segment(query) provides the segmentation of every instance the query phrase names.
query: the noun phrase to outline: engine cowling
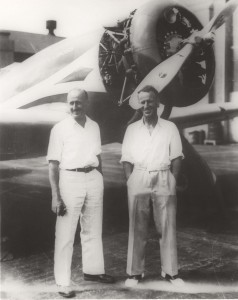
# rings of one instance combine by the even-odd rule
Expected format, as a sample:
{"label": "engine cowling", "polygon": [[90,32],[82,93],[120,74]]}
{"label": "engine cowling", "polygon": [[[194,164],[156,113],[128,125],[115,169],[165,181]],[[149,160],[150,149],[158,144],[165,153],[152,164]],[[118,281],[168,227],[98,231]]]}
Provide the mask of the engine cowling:
{"label": "engine cowling", "polygon": [[[153,1],[146,4],[132,13],[129,18],[121,22],[115,27],[107,28],[101,40],[99,54],[99,66],[101,75],[105,86],[108,91],[117,92],[120,96],[121,100],[127,98],[133,91],[138,84],[151,70],[161,62],[181,49],[183,40],[187,38],[196,30],[202,29],[202,26],[198,19],[189,10],[173,1],[165,0],[163,1]],[[215,61],[213,48],[204,44],[200,47],[196,49],[172,81],[161,93],[161,102],[166,105],[181,107],[190,105],[196,103],[206,95],[211,85],[214,76],[215,66]]]}

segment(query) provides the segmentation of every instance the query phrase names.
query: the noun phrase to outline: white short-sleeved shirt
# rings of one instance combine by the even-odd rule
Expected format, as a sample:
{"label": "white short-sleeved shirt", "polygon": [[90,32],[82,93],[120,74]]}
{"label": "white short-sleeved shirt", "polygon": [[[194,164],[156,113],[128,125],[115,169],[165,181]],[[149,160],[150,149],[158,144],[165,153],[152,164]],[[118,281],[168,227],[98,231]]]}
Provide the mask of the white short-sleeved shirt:
{"label": "white short-sleeved shirt", "polygon": [[181,138],[180,137],[179,132],[175,124],[169,121],[159,118],[157,123],[151,135],[145,125],[142,119],[128,126],[124,138],[122,146],[122,155],[121,162],[125,161],[129,162],[134,165],[138,165],[146,168],[149,170],[155,170],[160,168],[165,165],[170,165],[172,160],[178,157],[182,157],[183,158]]}
{"label": "white short-sleeved shirt", "polygon": [[100,164],[97,157],[101,152],[101,143],[100,132],[98,124],[92,120],[88,116],[86,119],[85,127],[80,126],[71,116],[67,118],[55,125],[51,131],[49,144],[48,148],[47,159],[48,161],[53,160],[60,161],[60,169],[70,169],[87,167],[89,166],[96,167]]}

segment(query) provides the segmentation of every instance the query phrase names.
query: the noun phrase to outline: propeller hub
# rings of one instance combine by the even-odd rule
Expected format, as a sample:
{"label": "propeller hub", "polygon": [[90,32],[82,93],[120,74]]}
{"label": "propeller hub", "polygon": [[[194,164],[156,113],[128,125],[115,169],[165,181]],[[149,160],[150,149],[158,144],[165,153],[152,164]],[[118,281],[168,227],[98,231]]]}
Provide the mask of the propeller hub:
{"label": "propeller hub", "polygon": [[167,57],[169,57],[174,54],[178,52],[181,48],[182,43],[183,39],[181,35],[176,32],[169,32],[166,36],[163,44],[164,54]]}

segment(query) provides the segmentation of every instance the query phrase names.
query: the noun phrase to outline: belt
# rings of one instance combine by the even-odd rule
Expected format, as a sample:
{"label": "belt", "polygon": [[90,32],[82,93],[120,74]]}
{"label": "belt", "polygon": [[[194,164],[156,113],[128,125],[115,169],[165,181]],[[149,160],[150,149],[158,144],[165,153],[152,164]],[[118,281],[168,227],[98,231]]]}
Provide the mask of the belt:
{"label": "belt", "polygon": [[170,169],[170,165],[165,164],[161,164],[160,166],[153,168],[149,168],[142,165],[135,164],[134,167],[134,168],[138,170],[142,170],[152,172],[161,171],[168,170]]}
{"label": "belt", "polygon": [[89,166],[89,167],[80,168],[70,169],[65,169],[68,171],[81,172],[88,173],[97,168],[93,167]]}

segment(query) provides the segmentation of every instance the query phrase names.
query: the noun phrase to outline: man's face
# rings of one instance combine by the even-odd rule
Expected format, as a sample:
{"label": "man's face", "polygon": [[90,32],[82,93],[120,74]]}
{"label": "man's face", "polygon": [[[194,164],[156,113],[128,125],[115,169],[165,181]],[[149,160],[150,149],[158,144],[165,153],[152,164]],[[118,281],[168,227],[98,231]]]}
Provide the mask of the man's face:
{"label": "man's face", "polygon": [[138,95],[138,100],[142,107],[141,108],[142,113],[145,118],[150,118],[156,116],[157,116],[158,101],[156,100],[156,96],[151,92],[140,92]]}
{"label": "man's face", "polygon": [[87,100],[84,93],[74,93],[70,95],[68,99],[68,103],[70,111],[71,114],[74,119],[76,119],[85,115],[86,108],[87,104]]}

